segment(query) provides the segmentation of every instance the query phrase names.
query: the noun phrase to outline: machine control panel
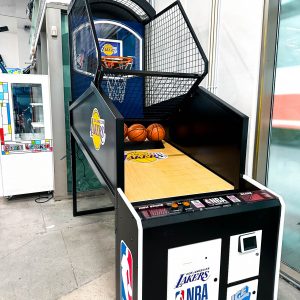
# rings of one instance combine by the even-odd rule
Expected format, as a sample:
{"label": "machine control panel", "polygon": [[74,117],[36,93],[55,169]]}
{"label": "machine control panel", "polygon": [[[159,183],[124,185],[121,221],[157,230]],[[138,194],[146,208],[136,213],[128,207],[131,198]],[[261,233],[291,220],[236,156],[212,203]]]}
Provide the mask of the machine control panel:
{"label": "machine control panel", "polygon": [[226,205],[230,205],[230,202],[223,197],[215,197],[213,198],[203,199],[203,202],[209,207],[221,206]]}
{"label": "machine control panel", "polygon": [[274,199],[276,199],[276,197],[270,193],[264,190],[259,190],[257,191],[247,192],[231,194],[219,196],[198,198],[192,199],[187,199],[175,201],[166,201],[158,203],[146,205],[143,205],[135,207],[137,211],[142,219],[148,219],[167,216],[178,214],[195,212],[204,210],[217,209],[221,207],[228,207],[236,205],[243,205],[249,203]]}

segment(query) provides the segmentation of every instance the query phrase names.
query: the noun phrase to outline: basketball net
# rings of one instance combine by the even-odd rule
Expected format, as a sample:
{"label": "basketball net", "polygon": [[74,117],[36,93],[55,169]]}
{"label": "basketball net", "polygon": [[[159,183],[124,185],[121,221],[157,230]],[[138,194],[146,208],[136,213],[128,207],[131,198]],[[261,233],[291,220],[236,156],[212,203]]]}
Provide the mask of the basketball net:
{"label": "basketball net", "polygon": [[[113,76],[105,78],[106,80],[106,84],[108,92],[109,98],[115,101],[122,103],[124,100],[126,89],[127,79],[126,75],[122,76],[118,76],[120,77]],[[102,66],[108,69],[116,69],[131,70],[132,68],[133,62],[133,58],[131,57],[108,56],[103,56],[105,57],[101,57]]]}

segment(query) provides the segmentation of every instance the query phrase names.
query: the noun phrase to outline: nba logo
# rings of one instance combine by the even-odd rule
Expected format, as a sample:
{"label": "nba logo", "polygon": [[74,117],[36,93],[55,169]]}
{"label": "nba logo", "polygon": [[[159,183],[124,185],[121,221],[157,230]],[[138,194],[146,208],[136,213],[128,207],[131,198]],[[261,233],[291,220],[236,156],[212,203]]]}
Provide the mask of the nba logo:
{"label": "nba logo", "polygon": [[180,290],[182,291],[177,291],[175,295],[175,300],[184,300],[184,290]]}
{"label": "nba logo", "polygon": [[121,241],[120,251],[121,253],[120,258],[121,270],[120,274],[121,274],[120,278],[121,284],[121,300],[132,300],[133,298],[133,263],[132,254],[130,250],[127,246],[124,241]]}

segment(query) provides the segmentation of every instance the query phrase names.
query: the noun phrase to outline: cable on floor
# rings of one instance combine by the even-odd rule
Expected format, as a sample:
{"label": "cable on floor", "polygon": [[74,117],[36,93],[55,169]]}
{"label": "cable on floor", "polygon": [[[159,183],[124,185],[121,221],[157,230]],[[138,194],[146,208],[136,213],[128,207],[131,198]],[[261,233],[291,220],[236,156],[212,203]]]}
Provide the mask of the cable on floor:
{"label": "cable on floor", "polygon": [[[47,196],[42,196],[40,193],[39,195],[34,201],[39,204],[45,203],[49,201],[53,198],[53,192],[52,192]],[[44,199],[46,200],[41,200]]]}

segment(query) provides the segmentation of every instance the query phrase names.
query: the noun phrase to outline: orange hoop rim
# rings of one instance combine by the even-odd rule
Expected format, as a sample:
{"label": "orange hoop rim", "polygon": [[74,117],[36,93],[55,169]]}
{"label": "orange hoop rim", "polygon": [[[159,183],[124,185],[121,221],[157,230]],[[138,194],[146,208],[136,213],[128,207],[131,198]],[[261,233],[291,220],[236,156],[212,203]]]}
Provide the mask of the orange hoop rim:
{"label": "orange hoop rim", "polygon": [[128,65],[133,63],[133,58],[131,57],[112,56],[111,56],[102,56],[101,59],[102,63],[107,63],[107,66],[105,64],[104,67],[110,67],[109,68],[117,66],[121,66],[123,65],[128,66]]}
{"label": "orange hoop rim", "polygon": [[131,62],[133,61],[133,57],[129,57],[117,56],[103,56],[102,55],[101,60],[105,61],[110,60],[116,61],[114,60],[118,61],[122,61]]}

